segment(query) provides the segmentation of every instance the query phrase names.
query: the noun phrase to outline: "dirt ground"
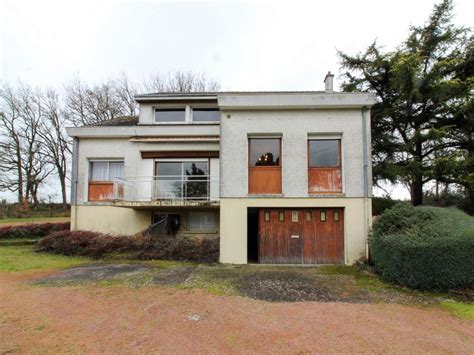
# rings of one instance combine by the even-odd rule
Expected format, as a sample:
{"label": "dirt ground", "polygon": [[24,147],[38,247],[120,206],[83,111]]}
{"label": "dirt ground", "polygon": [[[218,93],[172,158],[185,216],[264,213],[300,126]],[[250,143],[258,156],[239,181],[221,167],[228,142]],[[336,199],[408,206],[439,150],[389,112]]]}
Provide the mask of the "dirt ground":
{"label": "dirt ground", "polygon": [[[231,353],[254,352],[268,353],[337,352],[389,352],[474,353],[474,322],[457,318],[442,310],[429,306],[379,302],[370,303],[326,302],[271,302],[239,296],[216,295],[201,289],[151,285],[136,286],[132,284],[100,285],[92,283],[46,284],[31,283],[31,279],[53,281],[54,277],[68,275],[55,272],[36,272],[0,273],[0,353],[57,353],[72,352],[76,353],[181,352],[210,352]],[[178,279],[189,278],[191,269],[178,270]],[[133,273],[138,270],[128,266],[124,272]],[[162,275],[160,280],[170,280]]]}

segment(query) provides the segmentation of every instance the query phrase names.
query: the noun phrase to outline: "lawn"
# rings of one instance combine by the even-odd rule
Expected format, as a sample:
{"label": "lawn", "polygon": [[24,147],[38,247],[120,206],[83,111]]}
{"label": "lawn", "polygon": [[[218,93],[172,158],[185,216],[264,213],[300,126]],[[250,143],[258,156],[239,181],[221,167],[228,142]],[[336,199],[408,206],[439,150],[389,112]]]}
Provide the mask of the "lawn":
{"label": "lawn", "polygon": [[60,270],[90,262],[89,258],[70,257],[64,256],[40,253],[35,253],[33,250],[34,239],[0,239],[0,271],[22,271],[48,269]]}
{"label": "lawn", "polygon": [[64,222],[68,222],[70,219],[70,217],[34,217],[32,218],[12,218],[0,219],[0,225],[16,225],[36,223],[45,223]]}

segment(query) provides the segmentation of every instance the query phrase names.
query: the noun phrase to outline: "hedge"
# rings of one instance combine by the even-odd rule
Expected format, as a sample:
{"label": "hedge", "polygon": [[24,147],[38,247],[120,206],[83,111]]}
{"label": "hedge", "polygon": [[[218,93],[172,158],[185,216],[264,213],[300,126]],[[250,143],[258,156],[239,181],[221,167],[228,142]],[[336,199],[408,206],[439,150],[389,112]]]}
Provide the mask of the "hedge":
{"label": "hedge", "polygon": [[217,262],[219,255],[219,239],[201,239],[189,237],[179,237],[167,235],[159,236],[142,236],[138,238],[125,236],[118,236],[78,230],[73,231],[61,231],[47,236],[39,241],[36,247],[36,251],[41,252],[49,252],[71,256],[87,256],[93,258],[101,258],[114,253],[129,253],[131,258],[135,258],[143,260],[161,259],[174,260],[184,260],[204,262]]}
{"label": "hedge", "polygon": [[31,224],[19,225],[0,227],[0,238],[40,238],[50,234],[54,232],[70,229],[70,222],[65,222],[63,223],[51,223]]}
{"label": "hedge", "polygon": [[372,200],[372,214],[375,216],[381,215],[385,210],[390,208],[401,202],[398,200],[394,200],[388,197],[373,197]]}
{"label": "hedge", "polygon": [[372,262],[377,272],[388,281],[395,282],[413,288],[427,290],[447,290],[457,288],[474,286],[474,218],[454,208],[423,207],[413,207],[407,204],[397,204],[376,219],[369,241]]}

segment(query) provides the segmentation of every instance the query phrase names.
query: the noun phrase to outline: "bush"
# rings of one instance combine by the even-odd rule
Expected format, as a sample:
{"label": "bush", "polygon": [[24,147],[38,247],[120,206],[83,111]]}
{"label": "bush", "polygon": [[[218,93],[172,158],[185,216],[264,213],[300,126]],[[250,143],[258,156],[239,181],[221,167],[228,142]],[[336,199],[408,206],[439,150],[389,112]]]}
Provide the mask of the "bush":
{"label": "bush", "polygon": [[425,207],[414,207],[401,203],[387,210],[375,221],[369,241],[372,260],[376,270],[387,280],[418,289],[445,290],[456,288],[474,286],[474,218],[457,209],[449,208]]}
{"label": "bush", "polygon": [[63,223],[53,223],[31,224],[12,226],[0,227],[0,238],[38,238],[43,237],[57,231],[70,230],[70,222],[65,222]]}
{"label": "bush", "polygon": [[36,247],[36,251],[49,252],[71,256],[87,256],[93,258],[102,258],[108,254],[115,253],[136,252],[135,257],[142,260],[160,259],[177,260],[184,260],[206,262],[214,262],[218,260],[219,252],[219,239],[211,240],[207,239],[201,240],[197,238],[168,236],[146,236],[138,238],[123,236],[116,236],[86,231],[77,231],[63,231],[51,234],[40,240]]}
{"label": "bush", "polygon": [[401,202],[398,200],[394,200],[389,197],[373,197],[372,200],[372,214],[375,216],[381,215],[385,210],[390,208]]}
{"label": "bush", "polygon": [[209,239],[201,239],[188,236],[167,236],[165,237],[149,237],[144,240],[138,258],[145,260],[150,259],[166,259],[186,261],[211,262],[217,262],[219,258],[219,238]]}
{"label": "bush", "polygon": [[115,252],[123,252],[137,250],[138,246],[136,241],[133,237],[117,236],[86,231],[77,230],[73,231],[66,230],[50,234],[39,241],[36,247],[36,251],[49,252],[70,256],[87,256],[93,258],[100,258],[107,254]]}

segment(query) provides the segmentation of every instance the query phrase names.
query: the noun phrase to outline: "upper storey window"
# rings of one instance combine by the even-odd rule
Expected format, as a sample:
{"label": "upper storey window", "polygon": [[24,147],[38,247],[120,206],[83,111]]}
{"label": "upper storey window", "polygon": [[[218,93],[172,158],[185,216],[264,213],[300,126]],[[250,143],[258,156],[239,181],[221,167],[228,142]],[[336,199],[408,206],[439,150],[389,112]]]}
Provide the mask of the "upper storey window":
{"label": "upper storey window", "polygon": [[193,108],[192,113],[192,121],[195,122],[216,122],[220,121],[220,111],[216,109],[212,108]]}
{"label": "upper storey window", "polygon": [[331,140],[309,140],[309,166],[316,168],[331,168],[340,166],[340,140]]}
{"label": "upper storey window", "polygon": [[158,123],[164,123],[185,122],[186,120],[186,112],[185,108],[178,108],[176,109],[155,109],[155,122]]}
{"label": "upper storey window", "polygon": [[265,166],[280,166],[280,138],[259,138],[257,139],[249,139],[250,149],[250,166],[254,167]]}
{"label": "upper storey window", "polygon": [[281,194],[281,179],[281,137],[278,138],[249,138],[249,155],[248,178],[249,176],[248,186],[249,194]]}
{"label": "upper storey window", "polygon": [[308,190],[309,194],[342,193],[342,179],[341,156],[341,139],[308,139]]}
{"label": "upper storey window", "polygon": [[186,123],[190,124],[195,123],[218,123],[220,120],[220,112],[217,108],[199,107],[193,107],[188,105],[188,106],[168,108],[164,107],[154,109],[154,122],[158,124],[163,123]]}

